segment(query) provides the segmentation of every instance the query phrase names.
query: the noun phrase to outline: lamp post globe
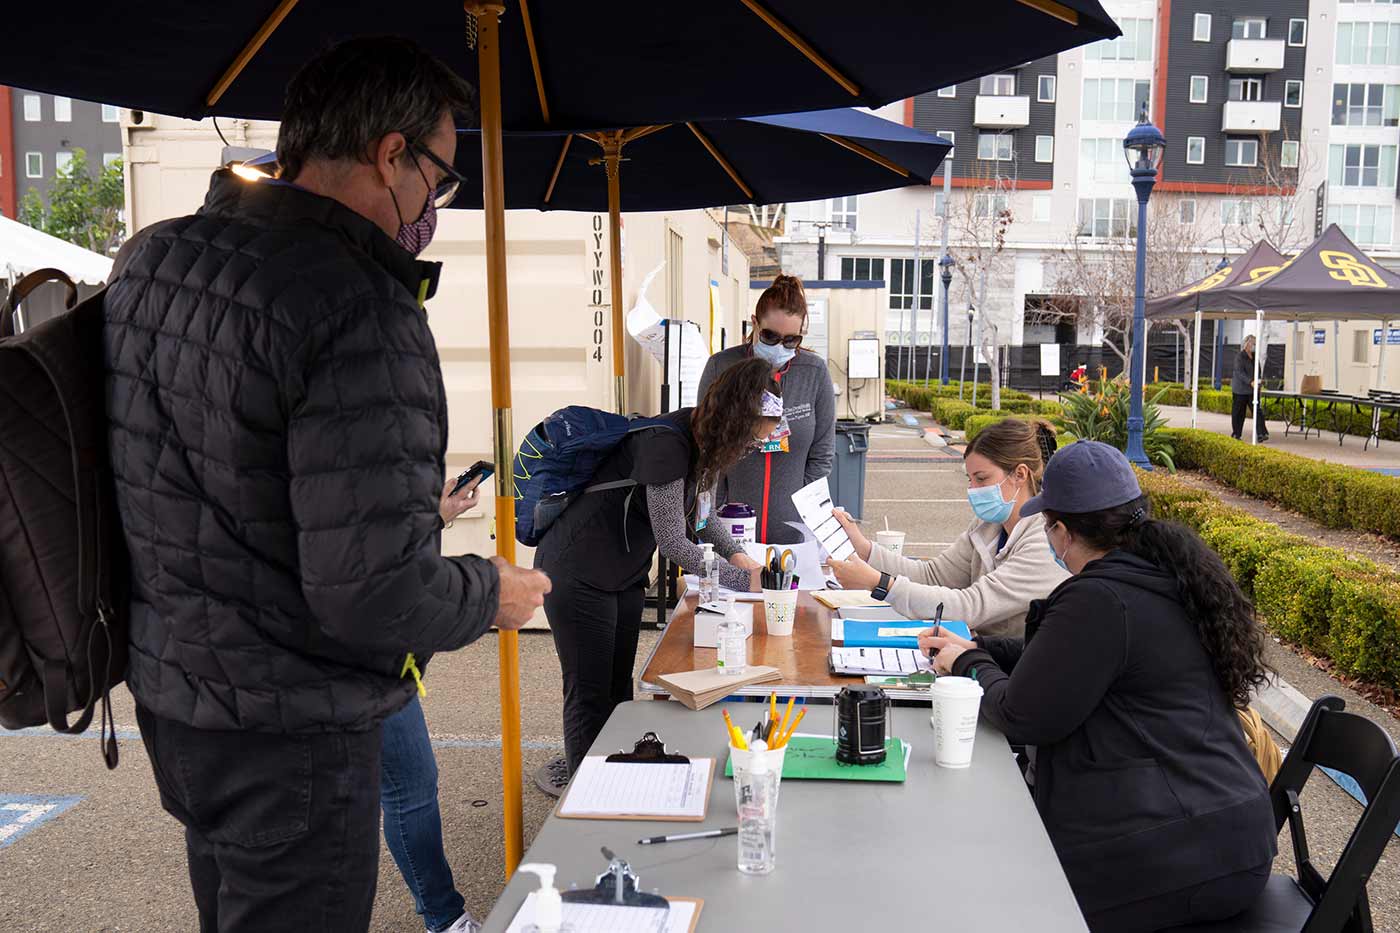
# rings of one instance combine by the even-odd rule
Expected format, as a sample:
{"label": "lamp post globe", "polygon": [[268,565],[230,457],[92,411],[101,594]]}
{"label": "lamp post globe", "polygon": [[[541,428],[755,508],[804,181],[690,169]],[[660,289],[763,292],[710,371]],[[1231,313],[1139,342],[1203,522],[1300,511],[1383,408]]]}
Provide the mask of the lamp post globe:
{"label": "lamp post globe", "polygon": [[1126,456],[1134,465],[1144,469],[1152,469],[1144,448],[1143,384],[1145,379],[1145,292],[1147,205],[1167,142],[1161,131],[1149,121],[1144,103],[1137,125],[1125,136],[1123,145],[1138,203],[1138,220],[1136,236],[1136,275],[1131,348],[1129,360],[1130,407]]}
{"label": "lamp post globe", "polygon": [[940,384],[947,385],[949,381],[949,290],[952,279],[952,268],[955,263],[950,254],[946,252],[939,260],[940,276],[943,288],[943,294],[941,323]]}
{"label": "lamp post globe", "polygon": [[[1212,362],[1212,378],[1213,388],[1218,391],[1222,388],[1223,372],[1224,340],[1223,320],[1215,320],[1213,324],[1214,336],[1214,352]],[[1223,256],[1213,271],[1220,272],[1228,268],[1230,264],[1228,259]]]}

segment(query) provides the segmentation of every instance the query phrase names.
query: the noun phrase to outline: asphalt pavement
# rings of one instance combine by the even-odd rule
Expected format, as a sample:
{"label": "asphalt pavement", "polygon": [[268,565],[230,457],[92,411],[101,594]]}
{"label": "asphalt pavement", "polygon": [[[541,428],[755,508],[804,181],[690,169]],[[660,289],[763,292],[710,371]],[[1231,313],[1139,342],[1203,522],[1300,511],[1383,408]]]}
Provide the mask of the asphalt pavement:
{"label": "asphalt pavement", "polygon": [[[136,728],[132,700],[123,688],[115,693],[123,762],[111,773],[101,764],[95,733],[71,739],[37,729],[19,735],[0,732],[0,932],[92,933],[106,931],[184,931],[198,928],[186,875],[181,827],[162,811]],[[426,716],[437,747],[445,844],[458,887],[477,916],[484,916],[504,883],[496,640],[489,636],[463,651],[433,659],[427,678]],[[873,428],[866,480],[865,518],[870,525],[905,530],[910,555],[932,557],[965,530],[971,520],[959,453],[926,440],[920,429],[889,425]],[[527,845],[554,805],[529,780],[534,768],[562,751],[560,672],[552,641],[547,632],[526,632],[520,636],[525,825]],[[1329,868],[1361,810],[1358,804],[1320,775],[1305,791],[1304,809],[1310,840],[1321,864]],[[423,929],[388,852],[383,850],[373,931],[412,931]],[[1366,715],[1386,718],[1394,733],[1396,721],[1276,645],[1271,659],[1280,672],[1309,697],[1338,692]],[[1400,842],[1393,842],[1370,886],[1377,930],[1400,931]],[[659,633],[644,630],[638,660],[639,668]],[[1288,870],[1291,858],[1282,854],[1275,869]]]}

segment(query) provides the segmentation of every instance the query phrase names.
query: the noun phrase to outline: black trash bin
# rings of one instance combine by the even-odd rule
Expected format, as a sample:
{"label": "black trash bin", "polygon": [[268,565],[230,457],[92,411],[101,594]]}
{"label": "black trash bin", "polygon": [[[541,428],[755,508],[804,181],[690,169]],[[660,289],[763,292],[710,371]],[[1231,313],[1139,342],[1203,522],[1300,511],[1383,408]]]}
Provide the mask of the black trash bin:
{"label": "black trash bin", "polygon": [[859,520],[863,515],[866,457],[869,447],[869,437],[870,425],[861,421],[837,420],[835,428],[835,455],[829,481],[833,502]]}

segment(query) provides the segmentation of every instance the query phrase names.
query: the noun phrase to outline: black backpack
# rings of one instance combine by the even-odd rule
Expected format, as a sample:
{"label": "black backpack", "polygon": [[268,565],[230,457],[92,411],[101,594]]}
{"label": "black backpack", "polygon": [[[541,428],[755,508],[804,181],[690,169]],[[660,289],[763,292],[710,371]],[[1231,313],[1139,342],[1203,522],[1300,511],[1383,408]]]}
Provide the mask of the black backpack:
{"label": "black backpack", "polygon": [[[17,729],[47,724],[57,731],[75,734],[85,732],[101,699],[101,751],[109,769],[116,767],[118,755],[109,689],[124,680],[127,658],[129,564],[117,513],[108,449],[102,328],[104,290],[78,303],[76,286],[60,271],[45,268],[17,282],[0,316],[0,726]],[[69,288],[68,311],[15,335],[15,308],[35,287],[56,279]]]}

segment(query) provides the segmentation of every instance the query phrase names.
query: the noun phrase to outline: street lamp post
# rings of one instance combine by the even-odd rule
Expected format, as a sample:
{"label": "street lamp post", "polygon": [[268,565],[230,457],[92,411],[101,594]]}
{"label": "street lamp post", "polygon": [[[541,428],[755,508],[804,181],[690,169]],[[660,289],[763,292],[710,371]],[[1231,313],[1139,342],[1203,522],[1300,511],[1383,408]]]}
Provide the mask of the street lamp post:
{"label": "street lamp post", "polygon": [[[1214,351],[1212,364],[1213,376],[1213,388],[1218,391],[1222,388],[1224,345],[1224,336],[1223,319],[1218,319],[1214,322]],[[1223,256],[1215,268],[1216,273],[1222,271],[1230,266],[1228,260]]]}
{"label": "street lamp post", "polygon": [[960,373],[960,385],[959,400],[964,401],[964,395],[967,357],[970,351],[972,330],[976,312],[970,302],[966,313],[968,322],[964,350],[962,354]]}
{"label": "street lamp post", "polygon": [[945,252],[939,261],[941,279],[943,288],[942,315],[941,325],[942,339],[940,357],[940,385],[947,385],[949,381],[949,290],[952,279],[952,268],[955,263],[950,254]]}
{"label": "street lamp post", "polygon": [[1130,363],[1131,397],[1126,455],[1130,462],[1144,469],[1152,469],[1144,448],[1143,384],[1145,377],[1145,289],[1147,206],[1166,143],[1165,137],[1148,119],[1145,103],[1138,124],[1127,134],[1123,144],[1138,202],[1138,214],[1134,311]]}

